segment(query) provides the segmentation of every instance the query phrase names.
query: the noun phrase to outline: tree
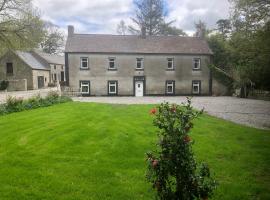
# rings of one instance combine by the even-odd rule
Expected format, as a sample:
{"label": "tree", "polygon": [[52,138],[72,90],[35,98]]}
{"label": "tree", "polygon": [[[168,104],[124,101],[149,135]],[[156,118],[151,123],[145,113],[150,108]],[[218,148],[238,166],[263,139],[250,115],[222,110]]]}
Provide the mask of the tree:
{"label": "tree", "polygon": [[36,10],[32,8],[31,1],[29,0],[0,0],[0,53],[4,51],[4,49],[9,48],[17,49],[37,47],[39,42],[41,41],[44,35],[43,27],[43,23],[38,14]]}
{"label": "tree", "polygon": [[119,24],[117,26],[117,33],[120,35],[126,35],[126,34],[128,27],[126,25],[124,20],[121,20]]}
{"label": "tree", "polygon": [[268,0],[230,0],[230,1],[232,5],[232,21],[234,26],[238,31],[240,30],[248,34],[250,34],[250,32],[253,32],[262,27],[270,20],[270,1]]}
{"label": "tree", "polygon": [[51,54],[57,54],[62,52],[63,51],[64,41],[64,34],[60,31],[58,26],[55,25],[50,22],[46,22],[44,28],[45,34],[46,32],[44,39],[40,44],[41,47],[44,52]]}
{"label": "tree", "polygon": [[133,34],[139,35],[142,34],[142,30],[145,30],[145,34],[148,35],[161,35],[169,30],[168,27],[175,21],[165,22],[164,1],[162,0],[137,0],[136,2],[135,0],[136,12],[135,10],[136,15],[135,18],[131,18],[133,22],[137,25],[137,27],[131,26],[129,26],[129,31]]}
{"label": "tree", "polygon": [[219,32],[223,37],[223,39],[225,39],[229,36],[228,35],[231,31],[231,23],[229,19],[221,19],[216,22],[216,23],[218,27],[217,28],[217,29]]}
{"label": "tree", "polygon": [[166,36],[171,35],[184,36],[188,36],[187,35],[183,30],[178,28],[174,26],[167,26],[165,23],[163,27],[161,25],[161,35],[168,35]]}
{"label": "tree", "polygon": [[155,116],[154,124],[159,130],[157,147],[155,151],[147,153],[148,168],[147,173],[147,178],[157,193],[158,199],[165,200],[183,200],[204,199],[210,198],[216,186],[216,182],[210,175],[210,171],[206,163],[202,163],[198,168],[194,158],[192,148],[193,141],[190,136],[190,130],[192,129],[193,125],[192,121],[199,116],[202,112],[193,110],[190,99],[188,99],[188,103],[180,105],[165,103],[160,104],[157,109],[153,109],[149,112]]}
{"label": "tree", "polygon": [[196,31],[194,35],[195,37],[206,38],[208,32],[206,27],[206,23],[205,23],[200,20],[199,21],[194,23],[195,25]]}

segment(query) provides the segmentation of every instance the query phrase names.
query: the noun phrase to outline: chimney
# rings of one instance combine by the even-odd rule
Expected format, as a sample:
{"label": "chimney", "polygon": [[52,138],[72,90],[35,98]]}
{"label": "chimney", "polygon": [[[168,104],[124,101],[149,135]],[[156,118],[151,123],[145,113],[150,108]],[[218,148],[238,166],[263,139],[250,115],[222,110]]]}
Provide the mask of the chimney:
{"label": "chimney", "polygon": [[146,37],[146,27],[144,26],[142,26],[141,31],[141,36],[144,40]]}
{"label": "chimney", "polygon": [[68,25],[68,36],[73,36],[74,32],[74,26],[70,25]]}

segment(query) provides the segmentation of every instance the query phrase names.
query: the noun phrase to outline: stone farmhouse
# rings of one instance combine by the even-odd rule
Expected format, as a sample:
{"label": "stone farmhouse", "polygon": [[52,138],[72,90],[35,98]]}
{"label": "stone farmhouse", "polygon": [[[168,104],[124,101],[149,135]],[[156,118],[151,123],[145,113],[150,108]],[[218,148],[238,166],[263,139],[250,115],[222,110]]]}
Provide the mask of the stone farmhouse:
{"label": "stone farmhouse", "polygon": [[14,51],[8,50],[0,59],[0,80],[9,80],[9,85],[7,89],[10,91],[19,90],[28,90],[45,88],[51,85],[57,85],[60,81],[64,82],[66,80],[65,73],[65,65],[63,56],[51,55],[37,50],[31,51]]}
{"label": "stone farmhouse", "polygon": [[168,36],[145,36],[123,35],[83,34],[75,34],[73,26],[68,26],[68,36],[65,49],[66,83],[72,89],[80,91],[83,96],[136,96],[159,95],[221,95],[226,93],[226,88],[212,77],[211,72],[208,67],[211,62],[212,52],[206,41],[200,38],[192,37]]}

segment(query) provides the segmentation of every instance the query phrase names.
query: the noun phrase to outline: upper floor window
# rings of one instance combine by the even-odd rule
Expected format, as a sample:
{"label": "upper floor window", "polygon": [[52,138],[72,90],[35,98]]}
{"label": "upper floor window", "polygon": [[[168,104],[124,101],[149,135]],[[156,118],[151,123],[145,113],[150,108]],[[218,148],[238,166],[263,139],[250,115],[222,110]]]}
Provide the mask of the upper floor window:
{"label": "upper floor window", "polygon": [[167,59],[168,63],[167,69],[169,70],[173,70],[174,68],[174,59],[173,58],[169,58]]}
{"label": "upper floor window", "polygon": [[171,94],[171,95],[175,93],[175,81],[166,81],[166,94]]}
{"label": "upper floor window", "polygon": [[54,69],[56,70],[56,65],[54,65]]}
{"label": "upper floor window", "polygon": [[6,73],[10,75],[14,74],[13,73],[13,63],[6,63]]}
{"label": "upper floor window", "polygon": [[108,81],[108,95],[117,95],[118,86],[118,82],[116,81]]}
{"label": "upper floor window", "polygon": [[195,94],[200,94],[201,90],[200,92],[201,88],[201,81],[192,81],[192,93]]}
{"label": "upper floor window", "polygon": [[136,69],[143,69],[143,58],[137,58]]}
{"label": "upper floor window", "polygon": [[64,66],[62,65],[61,64],[61,69],[64,70]]}
{"label": "upper floor window", "polygon": [[115,62],[115,58],[109,58],[109,70],[115,70],[116,68]]}
{"label": "upper floor window", "polygon": [[193,70],[200,70],[201,68],[201,59],[199,58],[194,58],[193,61]]}
{"label": "upper floor window", "polygon": [[80,66],[81,69],[89,69],[89,62],[87,57],[81,57],[81,61]]}

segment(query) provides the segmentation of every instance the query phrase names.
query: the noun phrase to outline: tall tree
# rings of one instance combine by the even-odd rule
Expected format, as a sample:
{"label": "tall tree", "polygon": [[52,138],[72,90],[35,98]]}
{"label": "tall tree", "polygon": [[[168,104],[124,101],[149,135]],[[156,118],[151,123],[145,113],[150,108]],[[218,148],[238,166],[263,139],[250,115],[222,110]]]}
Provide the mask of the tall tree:
{"label": "tall tree", "polygon": [[63,52],[64,42],[64,34],[60,31],[58,26],[55,25],[50,22],[45,22],[45,27],[44,25],[45,33],[46,33],[44,38],[40,45],[43,51],[50,54],[58,54]]}
{"label": "tall tree", "polygon": [[229,19],[221,19],[216,22],[217,26],[217,29],[219,32],[223,37],[223,39],[226,39],[231,31],[231,23]]}
{"label": "tall tree", "polygon": [[200,20],[197,22],[195,22],[195,25],[196,31],[194,35],[195,37],[206,38],[207,34],[206,22],[205,24],[204,22]]}
{"label": "tall tree", "polygon": [[136,27],[132,26],[129,26],[129,31],[133,34],[138,34],[136,35],[142,34],[142,30],[145,30],[145,34],[148,35],[152,35],[175,34],[176,30],[175,28],[167,28],[171,26],[174,21],[166,22],[165,17],[166,15],[164,5],[164,1],[162,0],[138,0],[136,1],[135,2],[136,10],[135,12],[136,14],[134,18],[131,18],[132,20],[136,25]]}
{"label": "tall tree", "polygon": [[117,33],[120,35],[126,35],[126,34],[128,27],[126,25],[124,20],[121,20],[119,24],[117,26]]}
{"label": "tall tree", "polygon": [[7,48],[12,48],[16,49],[29,48],[37,47],[39,42],[41,41],[44,35],[43,27],[43,23],[38,14],[36,10],[32,8],[31,0],[0,0],[0,52],[2,52]]}

